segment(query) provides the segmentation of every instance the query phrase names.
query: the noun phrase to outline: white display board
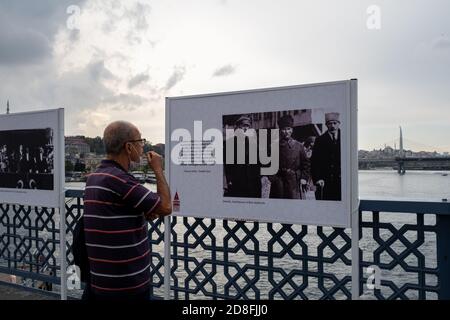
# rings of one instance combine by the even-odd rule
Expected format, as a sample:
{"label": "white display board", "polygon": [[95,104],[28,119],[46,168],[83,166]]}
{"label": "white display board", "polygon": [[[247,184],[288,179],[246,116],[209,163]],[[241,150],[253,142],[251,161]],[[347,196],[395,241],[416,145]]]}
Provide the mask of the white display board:
{"label": "white display board", "polygon": [[60,208],[60,195],[64,187],[63,183],[64,175],[64,109],[50,110],[0,115],[0,203],[42,206],[56,208]]}
{"label": "white display board", "polygon": [[350,227],[351,215],[357,208],[357,80],[344,81],[214,94],[166,98],[166,172],[173,197],[174,215],[274,222],[342,227]]}

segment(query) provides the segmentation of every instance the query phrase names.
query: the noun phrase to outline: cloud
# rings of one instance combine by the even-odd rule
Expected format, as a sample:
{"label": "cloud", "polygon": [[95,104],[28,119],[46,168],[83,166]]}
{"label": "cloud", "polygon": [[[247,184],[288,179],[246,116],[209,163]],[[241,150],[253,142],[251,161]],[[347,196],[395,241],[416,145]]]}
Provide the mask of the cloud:
{"label": "cloud", "polygon": [[151,13],[151,7],[149,4],[145,4],[138,1],[126,1],[122,2],[116,1],[118,2],[109,2],[101,3],[95,2],[94,6],[99,9],[106,18],[101,25],[101,29],[106,35],[123,31],[122,27],[127,26],[126,35],[127,40],[130,45],[139,44],[144,40],[142,37],[142,33],[149,29],[149,22],[148,18]]}
{"label": "cloud", "polygon": [[135,21],[135,25],[136,29],[140,30],[144,30],[148,29],[149,25],[148,21],[147,20],[148,15],[150,15],[151,11],[151,6],[147,4],[144,4],[140,2],[137,2],[134,9],[130,11],[129,14]]}
{"label": "cloud", "polygon": [[[81,112],[76,116],[77,120],[77,126],[78,130],[86,133],[95,128],[105,128],[108,123],[109,123],[111,118],[109,113],[100,111],[95,109],[96,110],[85,110]],[[100,135],[97,132],[96,135]]]}
{"label": "cloud", "polygon": [[102,61],[96,61],[89,64],[87,68],[88,69],[91,76],[95,81],[97,81],[101,79],[112,79],[116,78],[111,72],[111,71],[106,68],[104,60],[100,60]]}
{"label": "cloud", "polygon": [[46,35],[51,39],[61,25],[61,23],[66,21],[69,17],[69,15],[66,10],[69,6],[74,5],[81,7],[87,0],[57,0],[59,1],[49,0],[32,1],[26,0],[17,0],[13,1],[0,1],[0,11],[4,15],[3,19],[8,18],[10,24],[21,28],[35,30]]}
{"label": "cloud", "polygon": [[186,68],[183,66],[179,66],[175,67],[173,72],[172,74],[167,81],[165,88],[166,91],[171,89],[172,88],[178,83],[182,80],[186,72]]}
{"label": "cloud", "polygon": [[48,0],[40,1],[33,1],[17,0],[15,1],[2,1],[0,4],[0,42],[1,46],[0,55],[0,65],[9,65],[14,66],[21,65],[36,64],[52,57],[52,45],[55,34],[60,26],[68,17],[66,9],[69,4],[81,5],[85,0],[72,0],[52,1]]}
{"label": "cloud", "polygon": [[149,80],[149,75],[145,73],[140,73],[142,74],[139,74],[130,79],[128,83],[128,88],[130,89],[139,85],[140,84]]}
{"label": "cloud", "polygon": [[[0,56],[0,65],[10,65],[33,64],[42,62],[43,60],[51,57],[51,45],[48,39],[44,35],[33,30],[10,30],[10,33],[0,32],[0,41],[1,45]],[[5,30],[4,23],[0,23],[0,30]]]}
{"label": "cloud", "polygon": [[443,50],[450,49],[450,38],[447,36],[442,36],[440,37],[434,41],[433,46],[436,49]]}
{"label": "cloud", "polygon": [[129,111],[133,110],[137,107],[142,105],[148,101],[148,99],[142,96],[133,94],[128,94],[120,93],[122,94],[115,95],[111,97],[109,97],[103,100],[104,103],[114,105],[114,110],[125,110]]}
{"label": "cloud", "polygon": [[62,73],[60,76],[54,74],[47,78],[42,80],[43,84],[41,89],[42,93],[40,99],[51,105],[56,104],[70,109],[68,110],[79,111],[86,109],[94,108],[98,105],[114,97],[114,90],[105,85],[105,81],[116,78],[105,66],[103,61],[93,61],[81,69],[77,69]]}
{"label": "cloud", "polygon": [[214,74],[213,72],[213,77],[217,77],[226,76],[230,75],[236,72],[236,67],[230,64],[227,64],[215,70]]}
{"label": "cloud", "polygon": [[[370,128],[371,132],[360,136],[361,145],[365,146],[378,139],[382,126],[407,122],[418,126],[444,121],[449,115],[449,64],[450,35],[445,32],[450,26],[448,16],[449,0],[437,0],[431,5],[416,1],[405,10],[405,6],[396,2],[383,3],[383,12],[388,12],[379,31],[368,31],[366,25],[368,0],[354,0],[344,4],[330,2],[325,9],[321,2],[304,2],[289,0],[285,6],[277,6],[269,1],[258,1],[258,11],[254,10],[256,1],[211,1],[187,2],[182,0],[161,2],[106,0],[5,0],[0,2],[0,102],[10,98],[13,112],[59,107],[66,107],[66,131],[71,134],[95,133],[96,126],[114,118],[129,117],[164,139],[163,97],[169,90],[174,94],[222,91],[326,81],[359,77],[360,128]],[[70,15],[66,11],[69,4],[81,7],[78,30],[69,30],[66,24]],[[79,121],[87,124],[84,133],[78,125]],[[222,77],[221,81],[207,81],[211,77]],[[153,108],[155,115],[142,113]],[[238,72],[240,77],[225,77]],[[420,27],[411,32],[419,20]],[[95,120],[89,116],[96,111]]]}

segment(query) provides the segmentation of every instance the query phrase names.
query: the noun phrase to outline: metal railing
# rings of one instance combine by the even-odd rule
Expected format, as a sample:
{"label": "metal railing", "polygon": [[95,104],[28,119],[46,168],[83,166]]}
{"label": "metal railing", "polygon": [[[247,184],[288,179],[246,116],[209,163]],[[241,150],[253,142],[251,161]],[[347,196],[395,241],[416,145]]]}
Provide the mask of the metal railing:
{"label": "metal railing", "polygon": [[[223,220],[204,218],[171,217],[171,261],[170,297],[176,299],[350,299],[352,282],[351,263],[351,230],[338,228]],[[450,299],[450,203],[361,200],[360,205],[360,255],[359,290],[362,299]],[[59,252],[59,218],[54,209],[0,204],[0,272],[13,275],[39,283],[54,284],[53,289],[57,291],[60,283]],[[149,233],[151,256],[152,295],[157,298],[164,297],[164,222],[159,219],[149,223]],[[83,213],[82,190],[66,190],[67,254],[68,266],[73,263],[71,247],[74,224]]]}

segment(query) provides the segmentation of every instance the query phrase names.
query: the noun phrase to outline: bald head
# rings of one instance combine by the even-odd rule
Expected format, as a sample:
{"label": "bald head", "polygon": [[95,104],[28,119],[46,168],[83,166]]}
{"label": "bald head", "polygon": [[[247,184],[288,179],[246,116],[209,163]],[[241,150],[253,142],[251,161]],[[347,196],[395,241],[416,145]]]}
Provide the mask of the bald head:
{"label": "bald head", "polygon": [[116,121],[109,124],[104,130],[103,139],[105,147],[106,153],[110,155],[117,155],[121,152],[124,147],[124,144],[129,141],[139,139],[140,133],[136,126],[129,122],[125,121]]}

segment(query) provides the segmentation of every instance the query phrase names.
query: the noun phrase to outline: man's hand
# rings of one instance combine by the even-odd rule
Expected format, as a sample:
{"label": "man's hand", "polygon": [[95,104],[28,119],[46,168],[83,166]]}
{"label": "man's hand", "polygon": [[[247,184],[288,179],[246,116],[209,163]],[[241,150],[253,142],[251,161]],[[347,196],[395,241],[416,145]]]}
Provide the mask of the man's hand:
{"label": "man's hand", "polygon": [[300,181],[300,185],[301,191],[303,191],[305,194],[308,190],[308,188],[307,181],[305,179],[301,179]]}
{"label": "man's hand", "polygon": [[323,188],[325,184],[324,180],[319,180],[316,182],[316,186],[317,185]]}
{"label": "man's hand", "polygon": [[162,157],[157,153],[153,151],[151,151],[147,153],[147,155],[148,163],[151,169],[155,172],[157,171],[161,171],[162,173]]}
{"label": "man's hand", "polygon": [[150,222],[151,221],[155,220],[155,219],[160,217],[160,216],[154,213],[152,213],[144,215],[146,220]]}
{"label": "man's hand", "polygon": [[164,176],[162,164],[162,158],[157,152],[151,151],[147,153],[148,164],[150,168],[154,171],[156,180],[157,189],[157,193],[160,197],[161,200],[152,213],[147,218],[148,221],[157,217],[163,217],[172,214],[172,205],[170,191],[169,187],[166,180]]}

